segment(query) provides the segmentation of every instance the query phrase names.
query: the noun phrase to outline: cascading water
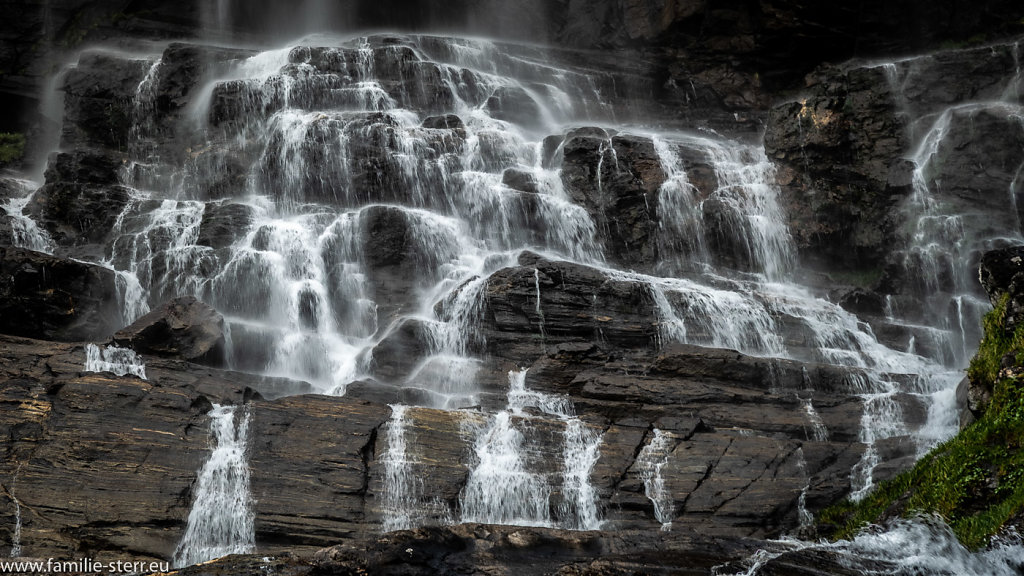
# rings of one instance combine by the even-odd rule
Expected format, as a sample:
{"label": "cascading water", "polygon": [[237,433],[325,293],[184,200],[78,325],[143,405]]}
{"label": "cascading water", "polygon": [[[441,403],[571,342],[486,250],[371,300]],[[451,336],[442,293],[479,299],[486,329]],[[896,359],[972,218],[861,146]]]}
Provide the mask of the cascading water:
{"label": "cascading water", "polygon": [[22,537],[22,523],[21,504],[15,494],[15,489],[21,470],[21,463],[19,463],[14,475],[10,488],[7,492],[15,507],[15,524],[11,538],[11,548],[9,556],[13,558],[21,556],[23,552],[21,539]]}
{"label": "cascading water", "polygon": [[824,552],[835,556],[838,565],[854,572],[884,576],[898,576],[912,574],[925,574],[937,576],[1016,576],[1024,566],[1024,559],[1020,556],[1021,538],[1016,534],[1008,534],[995,540],[989,549],[973,552],[965,548],[940,517],[925,517],[897,520],[890,529],[866,531],[851,540],[844,540],[832,543],[814,543],[795,540],[784,540],[772,542],[778,546],[775,551],[760,550],[747,561],[749,567],[743,572],[729,572],[722,568],[714,568],[713,573],[720,576],[731,573],[735,576],[754,576],[779,573],[777,565],[766,571],[762,570],[786,552],[803,551]]}
{"label": "cascading water", "polygon": [[406,437],[407,407],[402,405],[391,405],[392,412],[386,433],[387,449],[379,460],[384,469],[385,481],[382,509],[384,531],[389,531],[414,528],[417,521],[417,508],[422,498],[422,481],[411,473]]}
{"label": "cascading water", "polygon": [[673,439],[670,435],[659,429],[654,429],[651,439],[643,448],[637,456],[635,466],[644,485],[644,493],[653,505],[655,518],[661,523],[661,529],[665,531],[671,530],[674,514],[674,499],[665,486],[665,481],[662,471],[668,460],[673,443]]}
{"label": "cascading water", "polygon": [[119,376],[130,374],[145,380],[146,376],[144,361],[135,351],[113,345],[102,347],[90,343],[86,345],[86,359],[84,371],[89,372],[111,372]]}
{"label": "cascading water", "polygon": [[[566,398],[529,390],[525,385],[527,370],[509,371],[508,408],[497,413],[479,430],[474,448],[477,462],[468,479],[461,501],[462,522],[474,522],[544,526],[559,526],[571,529],[598,530],[602,523],[597,506],[597,494],[590,481],[590,474],[599,457],[601,437],[574,416],[571,402]],[[528,449],[525,433],[530,432],[531,420],[555,417],[563,427],[563,458],[561,474],[561,503],[557,506],[553,517],[549,501],[552,495],[552,484],[546,474],[530,470],[525,456]],[[541,417],[529,417],[526,409],[535,409]]]}
{"label": "cascading water", "polygon": [[251,416],[247,408],[214,405],[209,414],[210,422],[211,454],[199,472],[194,491],[194,497],[185,532],[174,554],[173,561],[175,567],[188,566],[230,554],[247,553],[255,550],[253,501],[249,489],[250,474],[246,454]]}

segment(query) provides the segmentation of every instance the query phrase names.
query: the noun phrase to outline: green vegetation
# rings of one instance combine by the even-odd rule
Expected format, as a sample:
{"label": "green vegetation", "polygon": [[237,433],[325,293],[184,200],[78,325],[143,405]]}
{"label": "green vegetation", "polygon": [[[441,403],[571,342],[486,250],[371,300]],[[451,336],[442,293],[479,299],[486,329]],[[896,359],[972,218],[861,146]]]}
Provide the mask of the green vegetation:
{"label": "green vegetation", "polygon": [[897,515],[907,516],[922,512],[935,512],[945,518],[964,545],[973,548],[986,545],[1009,519],[1024,512],[1024,422],[1024,374],[1000,374],[1001,359],[1007,354],[1015,354],[1018,366],[1024,363],[1024,325],[1020,325],[1009,335],[1004,329],[1008,296],[984,320],[985,334],[978,353],[971,363],[968,374],[972,381],[989,386],[993,391],[992,401],[980,419],[921,459],[913,469],[885,482],[859,503],[845,501],[822,512],[819,521],[838,526],[835,538],[850,538],[865,524],[882,521]]}
{"label": "green vegetation", "polygon": [[0,133],[0,167],[4,166],[21,159],[24,153],[25,138],[22,134],[16,133]]}
{"label": "green vegetation", "polygon": [[873,289],[882,278],[884,272],[882,268],[867,268],[869,269],[842,270],[830,271],[829,275],[835,283],[868,289]]}

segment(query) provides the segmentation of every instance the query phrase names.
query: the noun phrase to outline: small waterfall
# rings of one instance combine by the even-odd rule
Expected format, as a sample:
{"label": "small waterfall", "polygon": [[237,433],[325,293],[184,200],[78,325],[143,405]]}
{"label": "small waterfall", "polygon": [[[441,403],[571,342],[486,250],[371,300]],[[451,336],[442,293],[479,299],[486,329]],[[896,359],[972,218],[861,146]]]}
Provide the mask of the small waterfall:
{"label": "small waterfall", "polygon": [[798,401],[799,399],[807,416],[808,421],[810,425],[810,431],[807,435],[807,439],[826,443],[829,439],[829,433],[827,427],[814,407],[810,395],[805,399],[797,395]]}
{"label": "small waterfall", "polygon": [[655,428],[651,439],[638,454],[634,465],[644,485],[645,496],[653,503],[655,518],[661,523],[663,531],[671,530],[674,513],[674,499],[666,487],[662,470],[668,462],[673,446],[673,437],[659,429]]}
{"label": "small waterfall", "polygon": [[865,451],[861,461],[851,470],[851,491],[850,498],[855,501],[859,501],[869,493],[874,485],[872,473],[879,462],[879,456],[875,443],[879,440],[908,434],[908,430],[903,418],[902,410],[895,396],[895,391],[864,395],[864,410],[862,414],[860,441],[866,445]]}
{"label": "small waterfall", "polygon": [[91,343],[85,346],[86,358],[84,372],[111,372],[119,376],[130,374],[142,379],[146,380],[145,365],[141,357],[132,350],[111,345],[103,348]]}
{"label": "small waterfall", "polygon": [[21,541],[22,533],[22,518],[20,502],[15,494],[15,490],[20,473],[22,464],[19,463],[14,475],[8,495],[11,499],[15,506],[15,526],[12,534],[10,556],[11,558],[23,556],[22,545]]}
{"label": "small waterfall", "polygon": [[[600,455],[599,449],[602,437],[592,431],[580,420],[574,416],[571,402],[567,398],[529,390],[525,384],[527,370],[509,371],[508,409],[496,413],[485,428],[480,431],[474,448],[478,461],[469,478],[462,498],[463,522],[476,522],[559,527],[581,530],[598,530],[602,523],[597,506],[597,494],[590,480],[590,475]],[[561,481],[561,500],[553,519],[549,505],[553,489],[545,476],[528,470],[524,454],[533,447],[527,445],[526,438],[512,418],[519,420],[519,426],[525,429],[530,425],[526,408],[532,408],[547,416],[554,416],[564,424]]]}
{"label": "small waterfall", "polygon": [[4,211],[11,219],[10,223],[11,227],[12,243],[15,246],[49,254],[53,254],[54,244],[48,233],[37,225],[35,221],[24,214],[24,209],[31,200],[33,195],[21,198],[9,198],[5,204],[0,204],[0,210]]}
{"label": "small waterfall", "polygon": [[798,520],[799,523],[798,528],[801,533],[808,533],[814,528],[814,515],[806,508],[806,501],[807,493],[810,488],[811,481],[811,477],[807,469],[807,462],[801,446],[796,449],[798,471],[806,478],[806,482],[799,495],[797,504]]}
{"label": "small waterfall", "polygon": [[[852,571],[881,576],[900,576],[912,574],[926,574],[930,576],[1018,576],[1024,567],[1020,551],[1022,543],[1019,535],[1012,534],[995,540],[990,547],[974,552],[967,549],[958,541],[951,528],[939,517],[924,516],[911,519],[898,519],[886,530],[873,527],[863,530],[851,540],[844,540],[832,543],[814,543],[792,540],[772,541],[774,551],[759,550],[744,562],[750,565],[748,569],[733,576],[757,576],[768,563],[785,553],[803,551],[831,556],[840,565]],[[712,573],[725,576],[719,568]],[[775,566],[771,573],[775,575],[780,567]]]}
{"label": "small waterfall", "polygon": [[462,522],[506,524],[530,526],[552,526],[549,505],[551,489],[544,477],[527,470],[522,453],[525,440],[522,433],[514,427],[510,410],[503,410],[491,417],[490,422],[479,435],[474,448],[478,463],[473,469],[465,486],[462,501]]}
{"label": "small waterfall", "polygon": [[536,301],[535,308],[535,312],[538,318],[538,326],[539,334],[543,342],[545,338],[544,325],[544,315],[541,304],[541,291],[540,274],[539,269],[534,268],[534,274],[535,296]]}
{"label": "small waterfall", "polygon": [[199,472],[194,489],[194,497],[185,532],[173,556],[174,567],[182,567],[203,562],[229,554],[250,553],[255,550],[253,501],[249,489],[250,474],[246,455],[251,414],[247,408],[215,405],[209,414],[210,422],[211,454]]}
{"label": "small waterfall", "polygon": [[681,158],[665,139],[656,135],[651,138],[667,180],[660,187],[658,196],[659,236],[661,251],[674,258],[676,267],[684,269],[695,264],[706,264],[709,260],[708,250],[706,246],[702,207],[698,189],[691,184],[686,174]]}
{"label": "small waterfall", "polygon": [[381,508],[383,519],[383,532],[414,528],[419,520],[418,515],[420,503],[422,499],[422,481],[409,467],[413,462],[407,451],[406,426],[409,421],[407,414],[408,407],[403,405],[391,405],[392,414],[387,427],[386,439],[387,449],[380,458],[380,462],[384,469],[384,490]]}
{"label": "small waterfall", "polygon": [[558,511],[558,516],[563,519],[563,525],[569,529],[590,530],[600,530],[603,523],[597,509],[598,495],[590,480],[590,475],[600,456],[601,436],[591,431],[577,417],[566,421],[564,440],[562,501]]}
{"label": "small waterfall", "polygon": [[21,506],[19,501],[11,492],[11,498],[15,505],[15,525],[12,537],[10,557],[20,557],[22,553],[21,539],[22,529]]}

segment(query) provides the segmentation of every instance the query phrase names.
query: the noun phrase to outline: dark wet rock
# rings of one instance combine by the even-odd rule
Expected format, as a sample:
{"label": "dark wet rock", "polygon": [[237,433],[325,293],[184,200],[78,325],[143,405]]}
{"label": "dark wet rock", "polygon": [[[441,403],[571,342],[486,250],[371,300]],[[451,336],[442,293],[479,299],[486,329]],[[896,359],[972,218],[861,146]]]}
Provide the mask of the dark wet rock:
{"label": "dark wet rock", "polygon": [[99,249],[95,245],[103,243],[109,236],[119,215],[130,199],[130,193],[127,187],[120,185],[118,175],[122,159],[112,154],[80,150],[75,152],[59,153],[52,157],[46,173],[46,183],[35,195],[25,210],[41,227],[48,231],[58,245],[71,248],[75,251],[94,251]]}
{"label": "dark wet rock", "polygon": [[[184,531],[197,472],[210,453],[207,413],[214,404],[249,404],[237,410],[250,415],[249,456],[252,468],[251,487],[255,500],[257,541],[306,550],[377,531],[364,519],[364,495],[378,427],[388,418],[388,407],[335,397],[297,396],[267,402],[249,386],[261,380],[250,375],[211,369],[177,360],[145,355],[148,380],[102,373],[82,373],[86,353],[80,344],[57,344],[5,336],[0,338],[0,379],[4,380],[0,433],[9,440],[0,470],[0,483],[9,488],[16,479],[16,493],[24,514],[22,536],[28,553],[69,559],[73,553],[88,553],[94,558],[165,560],[171,556]],[[5,496],[0,504],[6,515],[12,502]],[[292,392],[302,390],[302,383],[292,382]]]}
{"label": "dark wet rock", "polygon": [[250,465],[253,471],[250,485],[255,504],[257,541],[272,542],[281,547],[326,546],[355,535],[366,534],[370,528],[364,511],[369,469],[379,428],[389,417],[388,406],[327,396],[294,396],[270,402],[255,402],[251,407],[252,419]]}
{"label": "dark wet rock", "polygon": [[510,570],[529,576],[548,574],[574,575],[665,574],[687,575],[708,574],[716,558],[735,558],[748,553],[752,543],[748,541],[714,541],[704,536],[674,533],[656,534],[624,530],[613,538],[598,532],[578,532],[545,528],[513,527],[466,524],[449,527],[427,528],[397,532],[361,541],[348,542],[316,552],[313,561],[323,574],[348,574],[366,570],[381,574],[430,575],[449,575]]}
{"label": "dark wet rock", "polygon": [[[942,112],[952,105],[969,101],[1020,100],[1019,78],[1015,79],[1018,67],[1016,54],[1019,48],[1012,43],[1007,42],[986,46],[941,50],[914,58],[896,61],[889,66],[888,72],[899,89],[898,102],[902,109],[915,118]],[[915,135],[920,137],[922,129],[927,129],[930,119],[914,127]]]}
{"label": "dark wet rock", "polygon": [[508,168],[502,174],[502,184],[512,189],[530,193],[538,193],[538,183],[534,174],[529,171],[517,168]]}
{"label": "dark wet rock", "polygon": [[882,67],[849,69],[825,68],[809,77],[808,95],[799,101],[777,105],[770,113],[764,142],[767,155],[779,168],[780,200],[802,260],[817,266],[854,270],[877,267],[895,242],[899,224],[897,204],[910,193],[911,164],[902,158],[907,147],[904,118],[899,112],[895,94]]}
{"label": "dark wet rock", "polygon": [[485,107],[489,114],[494,118],[522,126],[531,127],[539,127],[543,119],[540,107],[531,95],[521,88],[515,87],[500,87],[486,100]]}
{"label": "dark wet rock", "polygon": [[842,291],[838,294],[837,303],[844,309],[859,316],[880,316],[885,314],[885,307],[886,305],[884,297],[879,293],[861,288],[854,288]]}
{"label": "dark wet rock", "polygon": [[650,138],[625,135],[612,135],[599,128],[582,128],[573,130],[566,134],[563,146],[563,161],[562,178],[566,189],[576,202],[584,206],[591,215],[606,246],[610,258],[621,264],[633,269],[651,266],[657,261],[656,231],[657,227],[657,191],[666,178]]}
{"label": "dark wet rock", "polygon": [[205,204],[199,234],[195,244],[220,249],[228,247],[246,234],[254,219],[254,209],[248,205],[228,202],[222,203],[215,203],[211,202]]}
{"label": "dark wet rock", "polygon": [[385,206],[370,206],[360,213],[360,234],[363,250],[363,259],[374,291],[375,301],[385,304],[378,308],[378,317],[381,323],[387,325],[400,311],[408,312],[405,308],[413,303],[416,277],[433,277],[445,255],[443,246],[432,246],[422,242],[431,240],[425,235],[417,235],[415,217],[401,208]]}
{"label": "dark wet rock", "polygon": [[1012,333],[1024,315],[1024,246],[1016,246],[987,252],[982,256],[979,268],[979,280],[994,307],[1007,296],[1007,314],[1005,322],[1005,329],[1007,333]]}
{"label": "dark wet rock", "polygon": [[423,321],[413,318],[402,318],[390,327],[384,337],[372,348],[370,365],[372,374],[376,377],[388,382],[396,382],[405,381],[430,352],[430,339],[428,330]]}
{"label": "dark wet rock", "polygon": [[0,331],[6,334],[61,341],[78,341],[107,338],[121,323],[113,270],[15,247],[0,247]]}
{"label": "dark wet rock", "polygon": [[655,423],[675,415],[686,414],[716,428],[740,429],[804,440],[813,439],[815,431],[805,407],[809,402],[826,423],[828,438],[844,442],[857,442],[860,429],[861,405],[850,382],[858,371],[821,364],[806,364],[789,360],[753,358],[733,351],[678,344],[671,344],[655,352],[610,350],[598,345],[564,344],[552,348],[532,365],[526,382],[530,388],[569,396],[584,413],[600,414],[614,421],[632,417]]}
{"label": "dark wet rock", "polygon": [[133,120],[133,108],[137,87],[152,63],[142,60],[137,60],[104,53],[87,53],[80,58],[77,66],[70,70],[64,80],[64,119],[62,137],[62,145],[67,148],[86,146],[98,146],[120,151],[127,147]]}
{"label": "dark wet rock", "polygon": [[120,345],[129,347],[140,353],[160,355],[208,365],[219,366],[224,365],[225,351],[224,319],[215,309],[191,296],[184,296],[168,301],[140,318],[114,335],[114,341]]}
{"label": "dark wet rock", "polygon": [[652,297],[647,286],[641,282],[610,277],[599,269],[573,263],[548,260],[525,252],[520,258],[520,266],[496,271],[487,281],[482,329],[489,352],[503,358],[522,360],[533,358],[543,347],[565,342],[590,342],[600,340],[630,348],[652,348],[658,335],[657,318]]}
{"label": "dark wet rock", "polygon": [[241,403],[246,394],[243,374],[223,378],[214,373],[187,369],[186,364],[150,362],[147,368],[148,381],[104,373],[82,373],[86,353],[80,344],[58,344],[2,336],[0,378],[5,382],[0,420],[0,434],[9,439],[0,473],[4,486],[12,486],[16,475],[16,494],[23,511],[22,539],[28,552],[42,556],[69,558],[78,551],[88,550],[93,558],[125,557],[126,550],[136,559],[166,560],[173,553],[189,512],[189,491],[197,470],[209,453],[206,413],[213,403]]}
{"label": "dark wet rock", "polygon": [[871,560],[851,554],[844,554],[833,550],[809,548],[809,549],[786,552],[764,563],[758,570],[758,574],[769,576],[855,576],[870,573],[891,573],[897,571],[897,567],[890,562]]}
{"label": "dark wet rock", "polygon": [[204,81],[214,77],[218,71],[224,70],[226,66],[252,55],[252,51],[233,48],[226,48],[180,43],[171,43],[161,56],[161,64],[155,89],[155,109],[162,117],[178,114],[189,101],[195,89]]}
{"label": "dark wet rock", "polygon": [[424,119],[421,124],[424,128],[433,129],[441,129],[450,130],[462,138],[466,138],[465,124],[459,116],[454,114],[446,114],[438,116],[431,116]]}
{"label": "dark wet rock", "polygon": [[[1006,234],[1021,232],[1021,211],[1019,200],[1024,198],[1014,187],[1024,167],[1024,126],[1015,110],[1003,104],[983,105],[948,111],[941,141],[923,169],[924,180],[936,201],[942,202],[944,213],[957,215],[965,238],[996,238]],[[1011,193],[1016,193],[1020,198],[1010,198]],[[938,119],[935,125],[940,125],[944,119]]]}

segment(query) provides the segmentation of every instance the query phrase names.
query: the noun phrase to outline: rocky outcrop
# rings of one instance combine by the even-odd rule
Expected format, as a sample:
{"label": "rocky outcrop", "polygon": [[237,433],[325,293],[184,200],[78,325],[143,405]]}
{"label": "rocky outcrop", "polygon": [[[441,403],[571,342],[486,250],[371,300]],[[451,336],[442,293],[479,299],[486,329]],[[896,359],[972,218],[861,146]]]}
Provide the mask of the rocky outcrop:
{"label": "rocky outcrop", "polygon": [[140,353],[159,355],[218,367],[224,364],[225,346],[224,319],[216,310],[189,295],[168,301],[117,332],[113,338],[117,344],[129,347]]}
{"label": "rocky outcrop", "polygon": [[[292,546],[323,546],[373,529],[363,520],[363,495],[377,427],[388,417],[388,407],[337,398],[298,396],[275,402],[261,401],[260,389],[276,390],[289,384],[145,355],[148,380],[81,372],[85,359],[84,347],[0,336],[2,340],[0,434],[8,439],[1,468],[3,530],[13,530],[14,496],[22,513],[22,542],[28,554],[69,558],[87,552],[95,558],[168,559],[182,535],[191,503],[191,490],[199,468],[209,454],[207,413],[213,404],[241,404],[248,401],[253,424],[250,443],[251,486],[255,499],[258,540]],[[292,382],[291,391],[301,391],[304,385]],[[319,461],[315,473],[307,465]]]}
{"label": "rocky outcrop", "polygon": [[1006,318],[1004,326],[1007,333],[1012,333],[1019,324],[1024,313],[1024,247],[1016,246],[987,252],[983,255],[979,267],[979,280],[983,288],[988,295],[993,306],[998,305],[1003,298],[1007,298]]}
{"label": "rocky outcrop", "polygon": [[536,358],[543,347],[565,342],[594,342],[600,340],[624,347],[653,349],[658,335],[658,319],[653,298],[646,284],[627,277],[616,277],[593,267],[566,262],[549,260],[525,251],[519,258],[519,266],[499,270],[488,278],[485,296],[486,301],[481,326],[488,352],[499,357],[521,361]]}
{"label": "rocky outcrop", "polygon": [[[81,346],[4,337],[2,377],[7,381],[0,421],[10,439],[0,481],[17,498],[23,514],[22,542],[30,554],[47,556],[86,551],[98,558],[109,554],[142,558],[168,558],[180,536],[191,501],[189,487],[208,450],[206,413],[214,403],[246,404],[251,418],[249,456],[258,548],[268,555],[285,550],[300,552],[373,535],[386,513],[386,468],[388,407],[359,399],[353,390],[346,398],[300,395],[272,401],[262,400],[286,388],[301,392],[304,384],[272,381],[144,354],[148,380],[81,372],[86,357]],[[813,439],[797,388],[804,375],[795,363],[729,357],[723,352],[684,347],[666,350],[654,358],[611,358],[596,350],[562,349],[536,363],[528,374],[527,386],[554,394],[568,394],[586,417],[586,427],[603,438],[591,478],[606,527],[618,530],[596,538],[629,538],[632,529],[648,535],[658,525],[644,486],[648,464],[637,459],[657,428],[670,439],[660,456],[676,535],[695,530],[724,537],[773,535],[796,525],[796,503],[801,491],[812,510],[848,489],[848,471],[861,455],[854,442],[857,414],[856,399],[839,402],[817,392],[813,401],[829,425],[830,440]],[[477,412],[408,408],[404,418],[407,472],[419,479],[413,492],[428,524],[456,511],[474,461],[467,456],[493,416]],[[560,486],[565,422],[526,414],[512,419],[524,437],[527,468]],[[812,367],[807,373],[827,388],[832,369]],[[106,451],[101,448],[112,441],[132,447],[128,450]],[[558,517],[559,491],[551,498],[552,514]],[[600,556],[612,561],[616,555],[601,546]],[[622,372],[647,375],[624,379]]]}
{"label": "rocky outcrop", "polygon": [[207,246],[217,250],[229,247],[245,235],[255,218],[254,209],[246,204],[227,202],[220,203],[210,202],[205,205],[196,244],[200,246]]}
{"label": "rocky outcrop", "polygon": [[908,146],[903,118],[899,116],[894,91],[889,85],[883,67],[846,69],[826,69],[809,78],[808,95],[800,100],[776,106],[770,113],[764,140],[766,153],[780,168],[781,203],[802,259],[819,267],[839,266],[849,270],[877,267],[895,238],[899,223],[896,207],[910,192],[912,164],[900,158]]}
{"label": "rocky outcrop", "polygon": [[566,189],[576,202],[585,207],[593,219],[611,257],[617,262],[634,266],[650,266],[656,261],[657,191],[666,178],[650,139],[610,133],[600,128],[581,128],[566,133],[562,148],[564,157],[562,175]]}
{"label": "rocky outcrop", "polygon": [[121,323],[113,270],[18,248],[0,246],[0,333],[61,341],[77,341],[107,338]]}
{"label": "rocky outcrop", "polygon": [[57,153],[46,172],[46,185],[39,189],[25,210],[41,227],[47,231],[58,245],[65,248],[72,254],[100,259],[99,247],[109,236],[119,215],[130,199],[129,189],[121,185],[118,173],[122,163],[121,158],[112,154],[80,150],[72,152]]}
{"label": "rocky outcrop", "polygon": [[119,55],[100,53],[87,53],[80,58],[77,65],[64,77],[64,120],[61,139],[62,145],[69,148],[97,145],[115,150],[126,150],[129,140],[129,132],[138,115],[133,108],[137,87],[149,68],[149,63],[144,60],[126,59]]}

